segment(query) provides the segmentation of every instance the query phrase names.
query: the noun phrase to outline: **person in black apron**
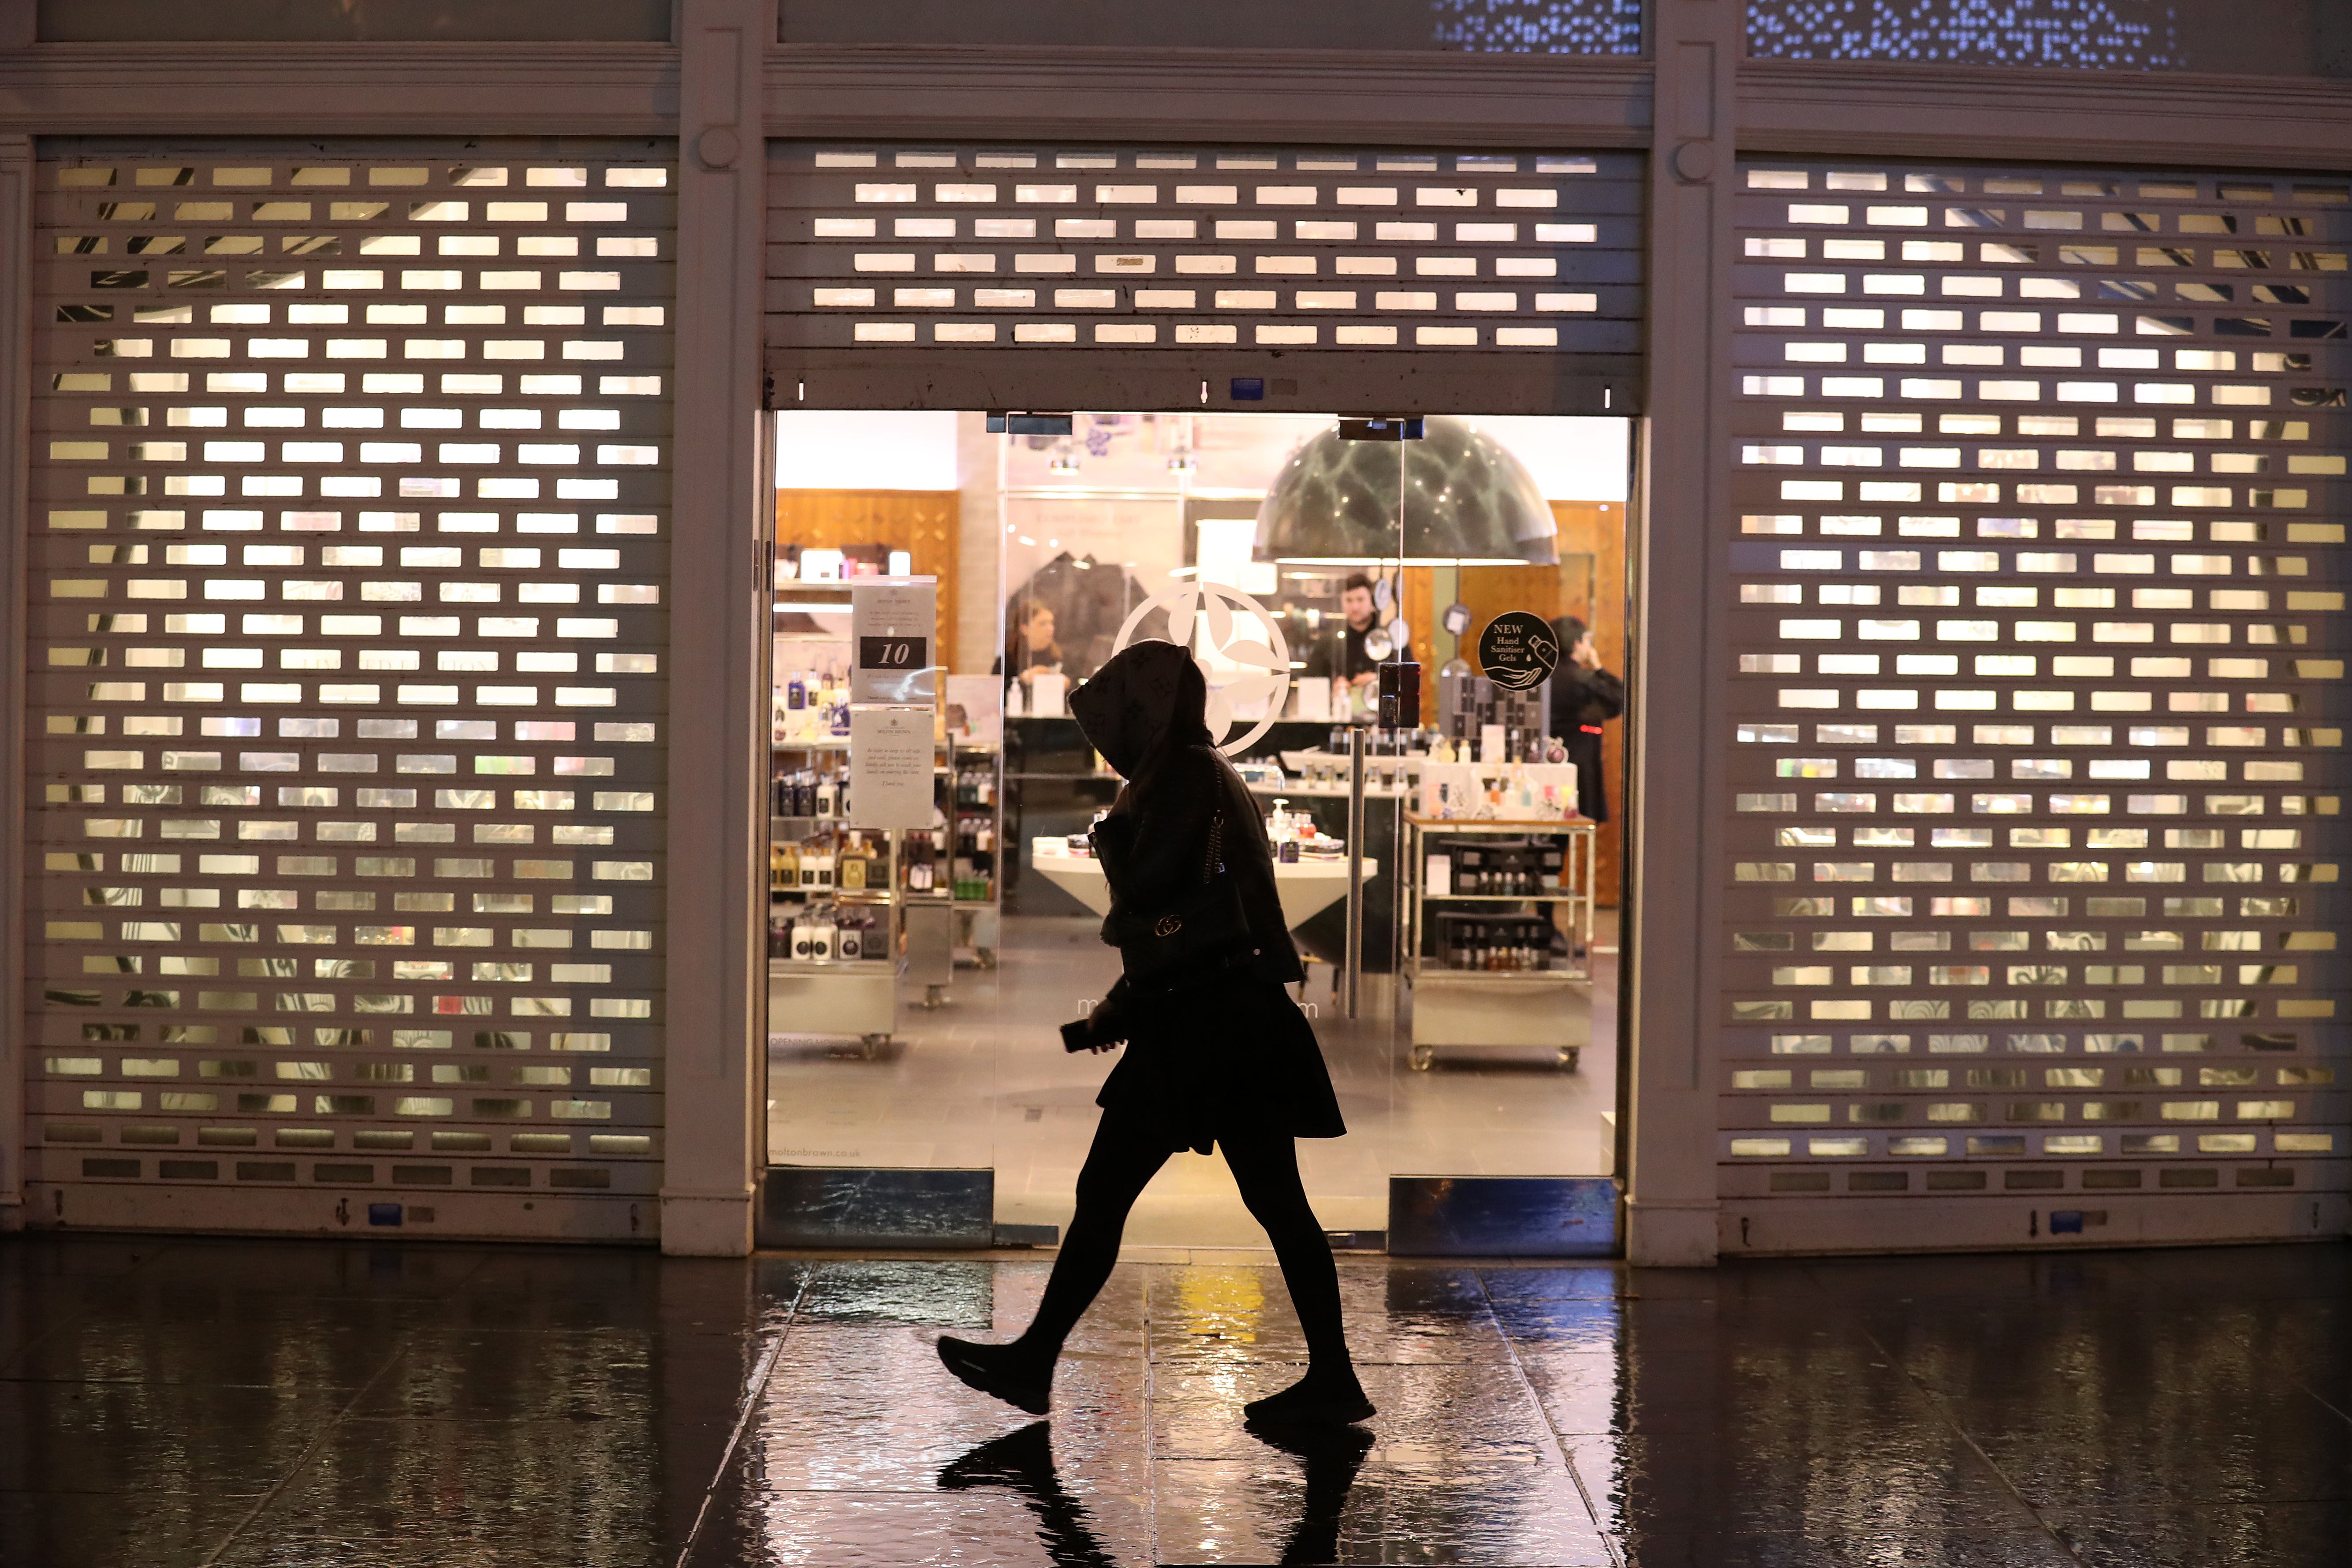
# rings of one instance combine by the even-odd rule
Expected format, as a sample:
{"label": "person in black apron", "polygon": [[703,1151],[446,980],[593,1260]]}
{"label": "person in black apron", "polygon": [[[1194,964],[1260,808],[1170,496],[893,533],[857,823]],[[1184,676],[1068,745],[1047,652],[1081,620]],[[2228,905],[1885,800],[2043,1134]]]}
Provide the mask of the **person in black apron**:
{"label": "person in black apron", "polygon": [[1579,617],[1564,616],[1552,623],[1566,658],[1550,679],[1550,731],[1563,741],[1568,761],[1577,766],[1579,810],[1595,823],[1608,821],[1608,807],[1602,765],[1602,724],[1624,712],[1625,696],[1622,679],[1603,668],[1588,626]]}
{"label": "person in black apron", "polygon": [[[1276,890],[1272,853],[1257,807],[1236,772],[1212,742],[1204,721],[1206,684],[1190,652],[1171,643],[1146,640],[1119,652],[1069,699],[1085,737],[1128,782],[1091,837],[1114,900],[1102,930],[1129,971],[1087,1020],[1064,1027],[1069,1049],[1126,1049],[1097,1097],[1104,1113],[1076,1184],[1076,1207],[1033,1323],[1012,1343],[986,1346],[945,1335],[937,1343],[941,1361],[963,1382],[1035,1415],[1049,1410],[1052,1373],[1065,1339],[1109,1277],[1130,1206],[1174,1151],[1221,1149],[1248,1208],[1270,1237],[1309,1347],[1309,1371],[1297,1384],[1245,1407],[1253,1424],[1347,1424],[1374,1415],[1353,1367],[1341,1324],[1336,1264],[1299,1177],[1294,1139],[1342,1137],[1346,1127],[1312,1027],[1285,988],[1303,976]],[[1213,953],[1136,974],[1165,955],[1144,948],[1179,913],[1199,931],[1224,927]]]}

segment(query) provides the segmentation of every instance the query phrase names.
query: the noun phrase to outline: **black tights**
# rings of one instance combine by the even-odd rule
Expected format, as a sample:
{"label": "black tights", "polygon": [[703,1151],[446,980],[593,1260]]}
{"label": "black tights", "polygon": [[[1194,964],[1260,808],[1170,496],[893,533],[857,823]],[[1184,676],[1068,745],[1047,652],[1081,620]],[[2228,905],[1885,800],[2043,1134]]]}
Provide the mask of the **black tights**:
{"label": "black tights", "polygon": [[[1106,1110],[1076,1183],[1076,1206],[1035,1317],[1017,1343],[1050,1361],[1108,1279],[1116,1261],[1125,1221],[1136,1199],[1168,1159],[1148,1123]],[[1292,1137],[1278,1134],[1245,1133],[1217,1141],[1250,1213],[1269,1234],[1310,1352],[1310,1376],[1335,1376],[1351,1367],[1341,1322],[1337,1271],[1328,1240],[1303,1189]]]}

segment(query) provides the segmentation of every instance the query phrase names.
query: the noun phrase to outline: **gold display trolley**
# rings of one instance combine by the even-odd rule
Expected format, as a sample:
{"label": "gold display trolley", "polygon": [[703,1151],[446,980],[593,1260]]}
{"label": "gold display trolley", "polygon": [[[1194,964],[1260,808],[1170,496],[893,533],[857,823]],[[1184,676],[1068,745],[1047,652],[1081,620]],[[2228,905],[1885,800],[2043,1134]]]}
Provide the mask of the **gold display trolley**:
{"label": "gold display trolley", "polygon": [[[1561,1070],[1576,1071],[1581,1048],[1591,1041],[1591,951],[1594,921],[1596,825],[1589,820],[1443,820],[1407,813],[1402,972],[1412,996],[1411,1036],[1412,1067],[1427,1071],[1439,1049],[1538,1047],[1552,1049]],[[1442,950],[1433,956],[1423,952],[1437,914],[1549,917],[1565,907],[1569,953],[1546,967],[1466,967],[1449,965]],[[1527,891],[1431,893],[1430,847],[1438,839],[1559,839],[1560,872]]]}

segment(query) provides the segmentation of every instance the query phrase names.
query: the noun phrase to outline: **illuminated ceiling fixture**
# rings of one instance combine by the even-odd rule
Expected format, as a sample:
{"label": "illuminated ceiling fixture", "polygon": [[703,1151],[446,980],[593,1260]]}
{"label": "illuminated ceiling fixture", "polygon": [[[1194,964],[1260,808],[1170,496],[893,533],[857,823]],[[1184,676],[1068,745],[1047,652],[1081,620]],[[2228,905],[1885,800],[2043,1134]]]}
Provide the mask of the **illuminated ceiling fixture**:
{"label": "illuminated ceiling fixture", "polygon": [[[1336,426],[1304,443],[1285,465],[1259,509],[1254,553],[1257,560],[1334,566],[1377,563],[1492,565],[1557,564],[1557,526],[1549,504],[1528,468],[1495,439],[1456,417],[1429,416],[1420,440],[1343,440]],[[1403,492],[1402,539],[1399,527],[1401,479]]]}

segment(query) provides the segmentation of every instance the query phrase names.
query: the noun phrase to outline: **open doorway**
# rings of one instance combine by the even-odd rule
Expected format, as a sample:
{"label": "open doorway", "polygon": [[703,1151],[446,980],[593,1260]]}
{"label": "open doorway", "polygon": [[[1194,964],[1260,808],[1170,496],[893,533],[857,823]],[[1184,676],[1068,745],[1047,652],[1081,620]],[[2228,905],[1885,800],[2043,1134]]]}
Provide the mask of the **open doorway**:
{"label": "open doorway", "polygon": [[[830,412],[779,415],[768,1155],[779,1167],[984,1173],[997,1226],[1055,1227],[1066,1220],[1106,1063],[1063,1053],[1055,1028],[1116,978],[1118,959],[1097,936],[1106,896],[1083,836],[1119,787],[1067,715],[1067,694],[1126,640],[1181,631],[1226,699],[1214,722],[1283,843],[1285,904],[1309,974],[1305,986],[1351,1136],[1299,1145],[1308,1191],[1328,1227],[1372,1237],[1388,1229],[1391,1176],[1611,1174],[1617,1064],[1616,923],[1622,766],[1614,679],[1624,660],[1628,421],[1604,418],[1431,417],[1400,441],[1358,440],[1331,416],[1076,413],[1066,428],[990,433],[984,414]],[[931,829],[865,833],[837,805],[848,761],[849,597],[860,576],[932,578],[940,665]],[[1261,1245],[1221,1161],[1180,1153],[1136,1207],[1130,1245]],[[1477,645],[1485,627],[1517,610],[1561,635],[1559,674],[1523,691],[1488,682]],[[1403,659],[1421,666],[1419,725],[1380,724],[1378,666]],[[1369,752],[1362,815],[1350,823],[1351,727]],[[1365,861],[1351,947],[1347,861]]]}

